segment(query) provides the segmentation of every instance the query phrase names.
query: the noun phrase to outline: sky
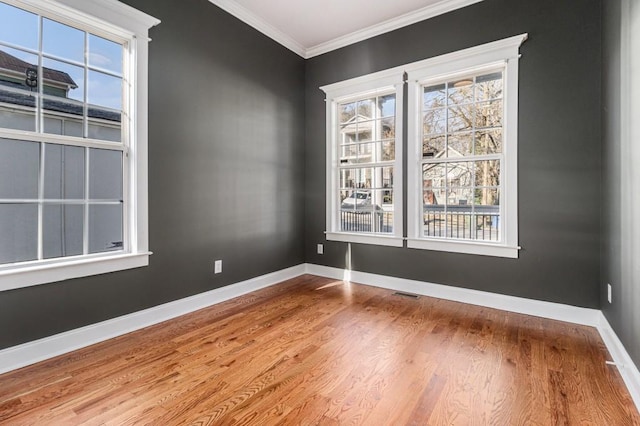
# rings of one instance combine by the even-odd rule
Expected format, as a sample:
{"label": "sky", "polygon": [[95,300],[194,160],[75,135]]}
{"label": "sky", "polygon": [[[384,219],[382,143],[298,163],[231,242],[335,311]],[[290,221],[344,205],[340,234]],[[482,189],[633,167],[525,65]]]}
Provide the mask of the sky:
{"label": "sky", "polygon": [[[120,110],[122,109],[122,65],[123,49],[121,45],[92,34],[87,35],[87,63],[85,64],[85,32],[46,18],[42,18],[42,42],[43,66],[65,72],[76,82],[78,88],[71,90],[68,97],[82,102],[86,89],[89,104]],[[20,9],[4,3],[0,2],[0,49],[27,62],[36,64],[39,41],[39,17],[35,14]],[[85,65],[88,69],[88,77],[85,83],[84,72]],[[5,45],[13,45],[14,50]]]}

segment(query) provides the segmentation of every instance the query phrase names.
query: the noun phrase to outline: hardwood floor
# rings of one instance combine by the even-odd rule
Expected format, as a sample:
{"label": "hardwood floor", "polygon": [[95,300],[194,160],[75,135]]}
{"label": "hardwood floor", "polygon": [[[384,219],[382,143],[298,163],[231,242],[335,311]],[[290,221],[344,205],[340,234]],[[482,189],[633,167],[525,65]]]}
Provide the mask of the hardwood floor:
{"label": "hardwood floor", "polygon": [[375,425],[640,425],[640,418],[616,368],[605,364],[608,355],[596,329],[421,296],[417,299],[394,295],[392,291],[306,275],[198,312],[0,376],[0,424],[21,425],[111,424],[196,425],[339,425],[350,424]]}

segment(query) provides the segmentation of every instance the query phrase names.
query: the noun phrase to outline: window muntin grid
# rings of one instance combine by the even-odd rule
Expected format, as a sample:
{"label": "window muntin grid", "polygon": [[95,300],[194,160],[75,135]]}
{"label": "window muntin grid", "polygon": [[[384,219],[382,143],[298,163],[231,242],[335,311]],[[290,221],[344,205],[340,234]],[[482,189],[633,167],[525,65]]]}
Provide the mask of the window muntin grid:
{"label": "window muntin grid", "polygon": [[421,237],[498,242],[502,240],[501,224],[502,208],[500,201],[501,189],[501,171],[503,159],[503,120],[504,116],[503,89],[504,84],[503,69],[421,85],[421,136],[422,144],[421,175],[422,206]]}
{"label": "window muntin grid", "polygon": [[338,193],[338,218],[339,230],[343,232],[394,234],[394,188],[393,181],[396,145],[396,95],[394,91],[388,92],[341,102],[336,105],[337,113]]}

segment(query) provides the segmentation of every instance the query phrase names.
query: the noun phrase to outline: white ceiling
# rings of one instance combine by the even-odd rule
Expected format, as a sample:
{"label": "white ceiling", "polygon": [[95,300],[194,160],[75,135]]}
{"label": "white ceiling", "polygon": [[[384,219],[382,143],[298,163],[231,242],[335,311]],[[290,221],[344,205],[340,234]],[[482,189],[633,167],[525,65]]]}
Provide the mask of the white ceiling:
{"label": "white ceiling", "polygon": [[301,56],[308,58],[444,13],[478,2],[483,0],[321,0],[208,0],[247,23]]}

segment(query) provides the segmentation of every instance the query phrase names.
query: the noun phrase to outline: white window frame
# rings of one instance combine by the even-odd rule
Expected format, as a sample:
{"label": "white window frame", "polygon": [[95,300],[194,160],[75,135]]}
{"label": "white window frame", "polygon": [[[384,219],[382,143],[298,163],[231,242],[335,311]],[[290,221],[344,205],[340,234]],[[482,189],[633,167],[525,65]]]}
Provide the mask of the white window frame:
{"label": "white window frame", "polygon": [[[517,169],[518,157],[517,153],[518,121],[518,71],[519,47],[527,38],[527,33],[512,37],[407,65],[408,87],[408,202],[408,236],[407,247],[412,248],[512,258],[518,258],[518,174]],[[500,223],[501,241],[495,242],[434,237],[422,237],[421,222],[423,218],[422,173],[421,167],[422,153],[421,117],[422,87],[431,82],[438,82],[458,76],[478,73],[497,68],[503,68],[503,98],[504,106],[503,129],[503,149],[500,180],[501,184]]]}
{"label": "white window frame", "polygon": [[[402,143],[403,93],[403,69],[396,68],[320,87],[326,94],[326,240],[399,247],[403,247],[403,173],[402,162],[403,154]],[[348,100],[372,96],[390,91],[394,92],[396,97],[395,126],[395,148],[393,198],[394,211],[393,234],[345,232],[340,230],[338,212],[340,205],[339,193],[338,140],[338,126],[337,105]]]}
{"label": "white window frame", "polygon": [[[127,104],[123,111],[129,111],[128,115],[123,113],[122,125],[127,136],[121,144],[88,140],[77,145],[100,147],[123,151],[123,196],[125,208],[123,212],[123,231],[126,245],[122,251],[18,263],[0,266],[0,292],[23,287],[146,266],[149,262],[148,223],[148,30],[161,22],[155,18],[115,0],[2,0],[6,3],[62,22],[81,29],[111,36],[126,42],[129,48],[123,64],[123,74],[130,78],[124,90],[128,91]],[[0,129],[0,136],[13,139],[54,143],[63,141],[74,144],[62,136],[5,129]]]}

